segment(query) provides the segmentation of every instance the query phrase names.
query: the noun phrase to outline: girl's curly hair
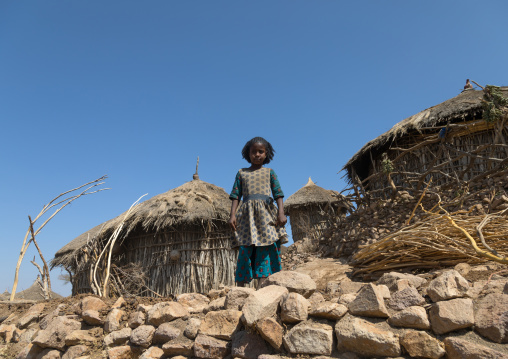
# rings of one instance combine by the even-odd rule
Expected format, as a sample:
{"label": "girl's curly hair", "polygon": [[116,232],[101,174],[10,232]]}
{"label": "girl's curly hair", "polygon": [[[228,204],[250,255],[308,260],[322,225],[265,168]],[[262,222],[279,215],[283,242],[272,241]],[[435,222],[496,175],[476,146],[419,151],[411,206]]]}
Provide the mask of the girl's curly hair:
{"label": "girl's curly hair", "polygon": [[246,143],[242,150],[242,157],[249,163],[251,163],[250,156],[250,149],[253,144],[258,143],[262,144],[265,147],[266,151],[266,157],[263,163],[264,164],[268,164],[273,159],[275,152],[275,151],[272,146],[268,141],[261,137],[254,137]]}

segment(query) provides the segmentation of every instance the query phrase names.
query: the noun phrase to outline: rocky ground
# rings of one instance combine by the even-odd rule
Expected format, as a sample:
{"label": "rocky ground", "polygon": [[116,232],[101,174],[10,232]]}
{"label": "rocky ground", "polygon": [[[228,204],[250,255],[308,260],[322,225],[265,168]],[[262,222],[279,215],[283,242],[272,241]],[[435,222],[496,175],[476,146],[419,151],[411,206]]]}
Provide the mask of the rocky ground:
{"label": "rocky ground", "polygon": [[472,267],[464,263],[453,268],[420,274],[388,273],[375,282],[361,282],[350,279],[351,269],[344,259],[318,258],[303,255],[299,257],[290,252],[285,254],[290,269],[271,276],[262,289],[230,287],[211,291],[206,295],[191,293],[172,298],[150,298],[128,297],[106,299],[86,295],[35,303],[0,303],[0,356],[7,358],[64,358],[211,358],[253,358],[268,359],[290,357],[379,358],[383,357],[426,358],[508,358],[508,270],[494,263]]}

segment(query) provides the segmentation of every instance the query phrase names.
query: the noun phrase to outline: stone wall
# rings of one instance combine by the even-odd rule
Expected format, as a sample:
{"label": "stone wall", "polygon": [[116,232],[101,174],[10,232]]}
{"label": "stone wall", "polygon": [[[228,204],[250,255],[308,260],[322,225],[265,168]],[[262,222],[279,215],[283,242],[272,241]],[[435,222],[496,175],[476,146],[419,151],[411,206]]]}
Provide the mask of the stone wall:
{"label": "stone wall", "polygon": [[261,289],[234,287],[210,291],[207,296],[195,293],[183,294],[174,299],[120,298],[110,304],[98,297],[86,296],[64,302],[48,311],[49,302],[40,302],[21,312],[13,312],[0,323],[0,356],[7,358],[61,359],[82,358],[226,358],[265,359],[285,357],[328,357],[343,358],[382,357],[465,358],[507,358],[508,351],[508,279],[496,275],[489,280],[470,283],[459,273],[469,270],[466,264],[455,269],[437,273],[430,280],[420,276],[396,273],[386,274],[375,283],[353,282],[346,278],[335,283],[330,282],[327,291],[317,292],[315,282],[307,275],[289,271],[279,272],[269,277]]}

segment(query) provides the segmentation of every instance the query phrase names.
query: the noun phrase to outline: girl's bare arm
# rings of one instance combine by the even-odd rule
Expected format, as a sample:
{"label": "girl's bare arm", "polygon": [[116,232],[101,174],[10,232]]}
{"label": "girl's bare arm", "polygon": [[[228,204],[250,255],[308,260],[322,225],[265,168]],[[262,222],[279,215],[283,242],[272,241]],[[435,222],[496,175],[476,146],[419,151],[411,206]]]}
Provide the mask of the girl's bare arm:
{"label": "girl's bare arm", "polygon": [[277,224],[277,226],[283,226],[287,223],[287,219],[284,213],[283,198],[284,197],[278,197],[276,200],[277,205],[278,209]]}
{"label": "girl's bare arm", "polygon": [[228,223],[233,230],[236,231],[236,211],[239,203],[238,199],[233,199],[232,201],[230,217]]}

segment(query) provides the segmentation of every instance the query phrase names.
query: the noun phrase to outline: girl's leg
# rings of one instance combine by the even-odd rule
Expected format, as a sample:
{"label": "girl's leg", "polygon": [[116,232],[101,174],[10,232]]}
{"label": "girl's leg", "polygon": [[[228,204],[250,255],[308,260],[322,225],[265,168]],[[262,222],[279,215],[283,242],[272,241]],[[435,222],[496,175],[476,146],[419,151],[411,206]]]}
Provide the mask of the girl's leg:
{"label": "girl's leg", "polygon": [[258,278],[257,288],[255,289],[257,289],[261,288],[264,283],[268,277],[264,277],[262,278]]}
{"label": "girl's leg", "polygon": [[237,266],[235,274],[235,282],[238,287],[244,287],[246,283],[250,283],[253,277],[252,269],[251,260],[253,250],[253,246],[240,246],[238,255]]}

